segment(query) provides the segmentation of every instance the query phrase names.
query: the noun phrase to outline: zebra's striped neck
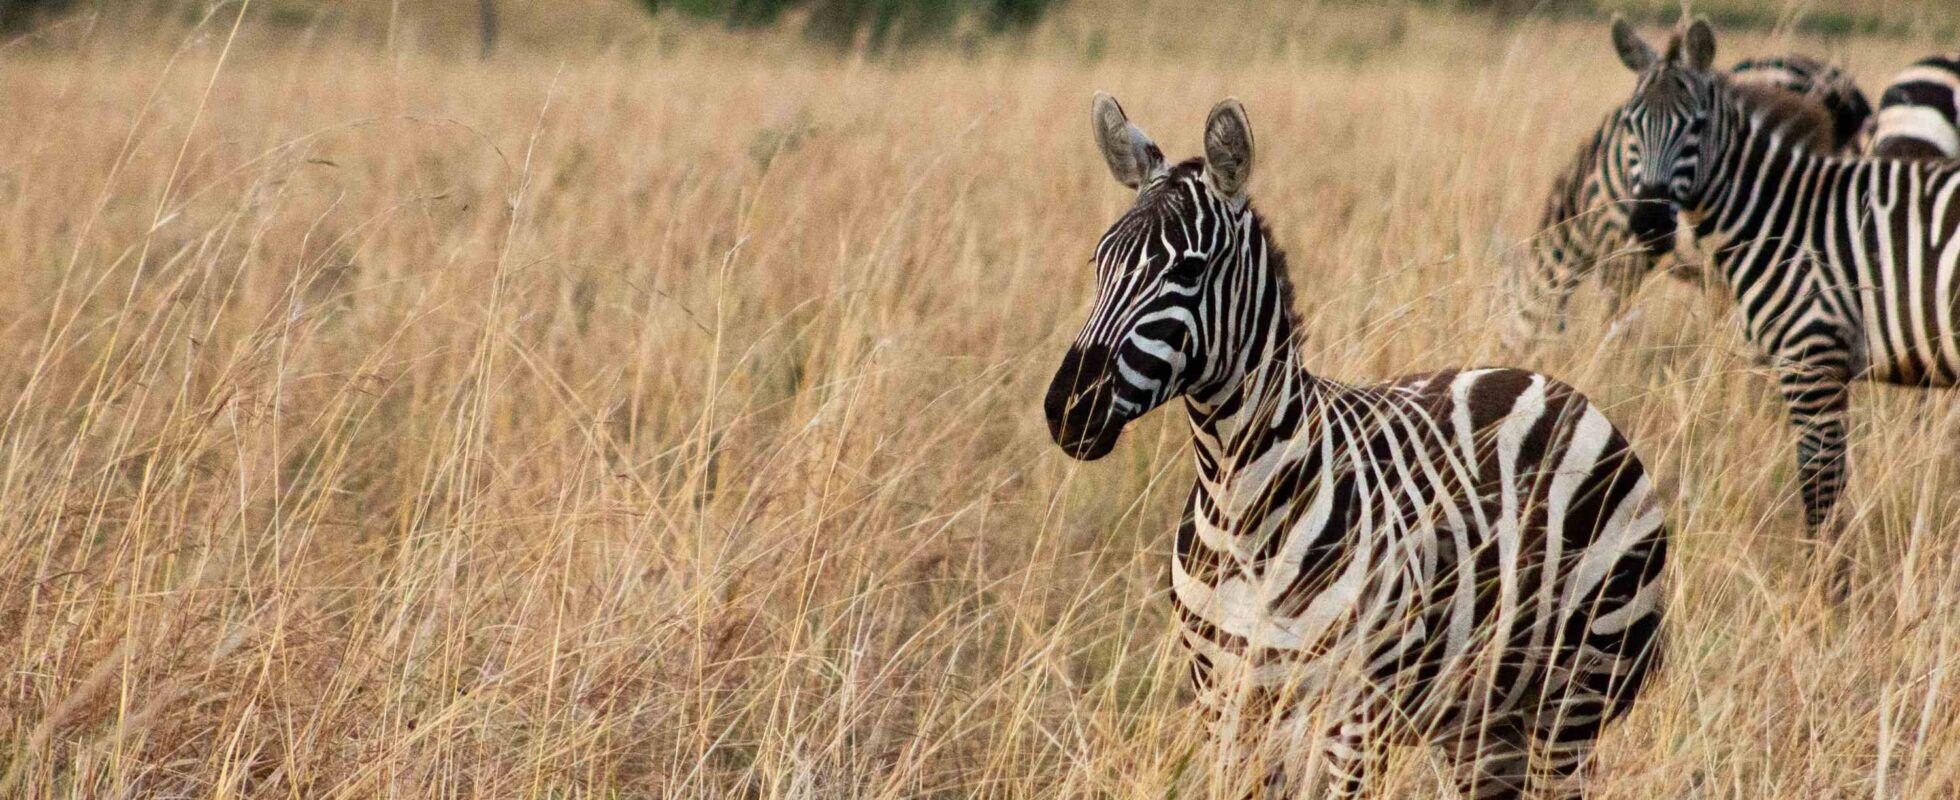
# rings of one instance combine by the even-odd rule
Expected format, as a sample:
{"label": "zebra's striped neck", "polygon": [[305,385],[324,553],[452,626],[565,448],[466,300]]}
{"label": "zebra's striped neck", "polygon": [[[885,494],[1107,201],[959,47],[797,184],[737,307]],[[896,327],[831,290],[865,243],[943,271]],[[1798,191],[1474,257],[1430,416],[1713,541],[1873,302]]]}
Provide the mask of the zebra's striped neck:
{"label": "zebra's striped neck", "polygon": [[1751,96],[1723,87],[1717,93],[1715,135],[1721,140],[1709,169],[1709,191],[1700,203],[1684,207],[1683,214],[1714,255],[1716,273],[1732,287],[1740,287],[1749,277],[1738,273],[1746,259],[1735,258],[1733,244],[1752,242],[1785,221],[1775,213],[1776,198],[1798,183],[1815,177],[1834,157],[1810,149],[1810,133],[1802,128],[1809,121],[1792,118],[1786,109],[1763,105]]}
{"label": "zebra's striped neck", "polygon": [[[1852,209],[1877,208],[1873,177],[1897,168],[1897,162],[1864,158],[1843,158],[1813,149],[1804,127],[1811,122],[1750,95],[1720,92],[1715,107],[1720,121],[1709,167],[1713,189],[1699,206],[1683,209],[1710,259],[1710,267],[1739,307],[1745,335],[1779,359],[1792,358],[1784,350],[1802,345],[1821,331],[1835,340],[1855,339],[1864,326],[1865,309],[1855,288],[1860,282],[1834,261],[1840,242],[1860,238],[1855,231],[1863,224]],[[1861,352],[1834,348],[1833,368],[1849,372],[1862,371],[1865,358]]]}
{"label": "zebra's striped neck", "polygon": [[1257,457],[1271,442],[1289,440],[1315,407],[1323,382],[1309,372],[1301,361],[1301,330],[1292,302],[1293,295],[1283,252],[1272,244],[1269,232],[1248,207],[1236,225],[1243,236],[1234,252],[1241,263],[1231,266],[1239,274],[1251,276],[1239,289],[1245,296],[1218,298],[1220,312],[1212,315],[1220,330],[1239,330],[1238,346],[1216,356],[1212,380],[1187,394],[1186,405],[1192,427],[1194,451],[1201,471],[1215,478],[1236,463]]}

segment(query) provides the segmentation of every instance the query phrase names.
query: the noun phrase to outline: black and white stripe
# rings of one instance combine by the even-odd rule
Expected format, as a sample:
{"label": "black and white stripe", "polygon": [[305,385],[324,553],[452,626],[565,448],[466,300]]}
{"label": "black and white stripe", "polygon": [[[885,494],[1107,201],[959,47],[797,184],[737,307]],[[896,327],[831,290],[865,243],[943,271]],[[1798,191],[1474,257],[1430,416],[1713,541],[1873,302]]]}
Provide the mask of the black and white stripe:
{"label": "black and white stripe", "polygon": [[[1510,273],[1513,282],[1506,294],[1514,306],[1503,335],[1507,346],[1516,351],[1529,341],[1564,330],[1573,290],[1590,275],[1597,274],[1607,298],[1609,315],[1617,321],[1642,282],[1665,262],[1673,275],[1699,281],[1699,271],[1686,265],[1668,248],[1659,253],[1635,241],[1629,230],[1630,206],[1615,199],[1629,197],[1609,155],[1623,146],[1620,138],[1626,130],[1617,108],[1593,132],[1554,181],[1533,242],[1531,261]],[[1733,84],[1764,92],[1780,92],[1810,105],[1828,117],[1830,127],[1818,130],[1817,147],[1850,152],[1857,146],[1858,136],[1872,115],[1871,106],[1850,75],[1832,63],[1799,54],[1742,60],[1729,70]]]}
{"label": "black and white stripe", "polygon": [[[1797,111],[1738,88],[1705,65],[1714,48],[1713,32],[1703,20],[1688,27],[1689,56],[1659,56],[1622,21],[1615,21],[1614,36],[1624,62],[1639,74],[1634,95],[1621,109],[1627,146],[1614,154],[1627,175],[1632,200],[1681,212],[1709,254],[1711,270],[1737,302],[1747,338],[1779,369],[1780,387],[1799,437],[1797,459],[1807,526],[1834,542],[1843,524],[1835,510],[1846,479],[1846,383],[1855,378],[1918,386],[1950,386],[1960,379],[1960,202],[1960,163],[1836,156],[1809,146],[1805,128],[1816,123]],[[1676,214],[1664,213],[1645,220],[1671,230],[1642,230],[1635,216],[1636,237],[1670,235]],[[1837,589],[1843,592],[1849,563],[1837,563]]]}
{"label": "black and white stripe", "polygon": [[1895,77],[1881,95],[1880,109],[1875,119],[1869,149],[1871,155],[1883,157],[1951,159],[1960,158],[1960,53],[1932,56],[1919,60]]}
{"label": "black and white stripe", "polygon": [[1219,747],[1216,775],[1266,780],[1268,790],[1293,791],[1302,780],[1355,793],[1387,745],[1427,744],[1443,751],[1468,797],[1517,797],[1531,786],[1580,797],[1593,740],[1633,702],[1657,660],[1667,538],[1659,499],[1639,460],[1603,413],[1570,387],[1542,375],[1510,369],[1451,370],[1353,386],[1312,375],[1304,367],[1284,259],[1245,193],[1253,142],[1240,105],[1229,99],[1213,109],[1206,127],[1206,158],[1170,166],[1109,96],[1098,94],[1094,116],[1098,141],[1117,179],[1139,191],[1135,203],[1105,234],[1095,250],[1098,290],[1093,310],[1052,381],[1044,406],[1052,436],[1075,458],[1095,459],[1111,451],[1125,425],[1179,396],[1186,401],[1198,474],[1171,559],[1170,595]]}

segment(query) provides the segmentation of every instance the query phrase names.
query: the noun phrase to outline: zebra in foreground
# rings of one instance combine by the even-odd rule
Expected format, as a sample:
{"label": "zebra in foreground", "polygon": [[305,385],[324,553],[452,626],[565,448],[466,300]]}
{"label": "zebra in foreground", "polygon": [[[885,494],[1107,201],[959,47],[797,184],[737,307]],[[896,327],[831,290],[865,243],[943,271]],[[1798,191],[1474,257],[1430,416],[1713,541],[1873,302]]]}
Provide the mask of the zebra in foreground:
{"label": "zebra in foreground", "polygon": [[[1578,284],[1596,271],[1607,298],[1609,319],[1622,320],[1627,302],[1665,259],[1638,245],[1629,232],[1629,208],[1614,198],[1625,198],[1624,175],[1612,169],[1611,153],[1623,146],[1624,127],[1617,108],[1593,131],[1554,182],[1542,214],[1529,265],[1509,275],[1520,280],[1507,294],[1514,305],[1503,337],[1508,350],[1517,351],[1528,341],[1564,330],[1571,297]],[[1871,106],[1850,75],[1829,62],[1797,54],[1743,60],[1730,69],[1731,83],[1741,91],[1781,92],[1810,104],[1829,119],[1829,125],[1814,128],[1812,146],[1823,150],[1853,152],[1872,113]],[[1701,281],[1698,272],[1675,259],[1668,272],[1691,281]]]}
{"label": "zebra in foreground", "polygon": [[[1846,440],[1847,382],[1855,378],[1915,386],[1952,386],[1960,376],[1960,296],[1954,282],[1960,271],[1960,163],[1833,156],[1810,145],[1815,118],[1792,106],[1740,89],[1710,66],[1716,45],[1708,22],[1698,19],[1684,32],[1684,46],[1659,55],[1622,19],[1614,20],[1613,38],[1622,62],[1638,74],[1635,90],[1620,112],[1626,145],[1614,155],[1639,208],[1657,211],[1631,215],[1635,236],[1656,250],[1673,241],[1677,210],[1703,244],[1713,273],[1738,304],[1745,335],[1778,369],[1780,389],[1798,436],[1797,461],[1806,525],[1835,549],[1844,522],[1835,510],[1847,476]],[[1838,553],[1831,588],[1841,597],[1848,589],[1850,562]]]}
{"label": "zebra in foreground", "polygon": [[1127,424],[1181,395],[1189,415],[1198,476],[1175,539],[1170,579],[1174,609],[1219,752],[1219,780],[1262,779],[1268,791],[1292,792],[1300,778],[1353,794],[1389,745],[1428,743],[1446,756],[1466,797],[1508,799],[1536,785],[1580,798],[1592,742],[1636,698],[1658,657],[1667,536],[1656,490],[1627,442],[1598,409],[1570,387],[1542,375],[1510,369],[1449,370],[1354,387],[1306,371],[1284,258],[1247,196],[1254,142],[1241,105],[1228,99],[1210,111],[1203,157],[1173,165],[1107,94],[1093,101],[1094,136],[1111,171],[1138,196],[1095,247],[1096,303],[1046,392],[1045,411],[1053,439],[1071,457],[1092,461],[1110,452]]}
{"label": "zebra in foreground", "polygon": [[1875,156],[1909,158],[1960,159],[1960,53],[1926,57],[1916,62],[1896,76],[1881,95],[1880,109],[1870,136],[1869,153]]}

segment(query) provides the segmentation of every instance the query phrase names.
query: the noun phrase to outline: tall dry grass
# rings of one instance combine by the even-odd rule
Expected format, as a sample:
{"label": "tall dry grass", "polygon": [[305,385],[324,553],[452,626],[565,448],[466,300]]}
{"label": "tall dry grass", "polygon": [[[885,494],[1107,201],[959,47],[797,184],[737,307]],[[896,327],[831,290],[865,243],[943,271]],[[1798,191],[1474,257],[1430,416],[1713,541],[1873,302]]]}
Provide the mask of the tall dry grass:
{"label": "tall dry grass", "polygon": [[[1596,25],[1495,27],[1426,13],[1270,5],[1217,14],[1088,3],[1047,25],[1028,43],[873,62],[809,52],[791,38],[734,39],[655,25],[591,38],[605,46],[507,51],[485,64],[351,37],[305,36],[216,13],[195,35],[102,18],[0,49],[0,387],[0,795],[260,797],[1192,797],[1198,736],[1162,595],[1168,535],[1189,477],[1180,422],[1160,413],[1101,464],[1071,464],[1047,443],[1037,396],[1089,299],[1088,249],[1128,200],[1094,156],[1083,117],[1093,89],[1111,89],[1175,156],[1195,153],[1203,112],[1222,95],[1243,97],[1260,139],[1254,195],[1289,251],[1319,370],[1354,380],[1495,356],[1494,286],[1520,255],[1551,173],[1628,84]],[[1626,339],[1584,324],[1530,366],[1565,377],[1608,406],[1666,485],[1676,535],[1669,662],[1658,686],[1605,743],[1599,797],[1952,797],[1960,755],[1953,663],[1960,650],[1960,538],[1953,453],[1960,425],[1951,394],[1859,389],[1852,506],[1861,591],[1841,610],[1808,597],[1788,435],[1773,390],[1713,296],[1656,285]],[[1947,42],[1796,42],[1724,36],[1724,57],[1799,45],[1836,53],[1869,80]],[[1435,765],[1410,751],[1392,769],[1401,791],[1433,793]]]}

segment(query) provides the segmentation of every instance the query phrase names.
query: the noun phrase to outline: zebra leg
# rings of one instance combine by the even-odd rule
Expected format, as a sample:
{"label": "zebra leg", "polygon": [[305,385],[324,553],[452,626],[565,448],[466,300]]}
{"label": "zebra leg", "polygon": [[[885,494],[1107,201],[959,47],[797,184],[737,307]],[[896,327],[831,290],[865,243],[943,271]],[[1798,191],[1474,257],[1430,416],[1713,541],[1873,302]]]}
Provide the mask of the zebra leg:
{"label": "zebra leg", "polygon": [[1848,554],[1841,552],[1843,521],[1836,505],[1848,478],[1847,440],[1848,388],[1840,370],[1797,363],[1784,369],[1778,383],[1797,437],[1797,473],[1800,481],[1806,528],[1821,542],[1830,572],[1828,589],[1833,600],[1842,600],[1849,595],[1851,564]]}
{"label": "zebra leg", "polygon": [[1610,341],[1620,336],[1639,315],[1638,310],[1630,307],[1648,275],[1655,271],[1658,260],[1644,253],[1629,253],[1615,256],[1601,271],[1601,279],[1607,300],[1608,327],[1603,339]]}
{"label": "zebra leg", "polygon": [[1547,676],[1548,695],[1538,700],[1522,724],[1530,733],[1535,785],[1546,797],[1584,798],[1595,741],[1611,720],[1626,712],[1642,690],[1660,659],[1659,625],[1660,617],[1659,583],[1640,579],[1665,558],[1665,532],[1663,528],[1645,545],[1631,547],[1614,568],[1621,590],[1629,593],[1608,609],[1596,602],[1588,612],[1569,617],[1559,645],[1568,655],[1555,666],[1555,677]]}
{"label": "zebra leg", "polygon": [[1513,720],[1491,722],[1481,730],[1466,731],[1447,747],[1460,796],[1466,800],[1508,800],[1521,797],[1530,785],[1531,744],[1526,734]]}
{"label": "zebra leg", "polygon": [[1246,800],[1290,797],[1295,791],[1289,766],[1284,731],[1275,722],[1283,698],[1252,680],[1252,666],[1234,658],[1219,664],[1206,658],[1194,672],[1207,718],[1210,750],[1209,771],[1214,796],[1221,792],[1244,792],[1238,795]]}
{"label": "zebra leg", "polygon": [[1375,728],[1378,714],[1363,710],[1350,715],[1324,737],[1321,748],[1326,777],[1331,788],[1331,796],[1341,798],[1358,798],[1363,796],[1372,777],[1379,775],[1384,766],[1386,751]]}
{"label": "zebra leg", "polygon": [[1267,759],[1248,762],[1271,765],[1247,798],[1359,798],[1365,796],[1370,778],[1381,773],[1386,754],[1374,723],[1381,716],[1373,706],[1358,707],[1329,728],[1316,728],[1315,704],[1293,704],[1282,722],[1263,735],[1256,746],[1265,748]]}
{"label": "zebra leg", "polygon": [[[1575,685],[1566,696],[1546,703],[1538,711],[1538,719],[1531,732],[1531,748],[1541,772],[1533,776],[1545,796],[1569,800],[1585,797],[1585,782],[1591,766],[1594,743],[1604,724],[1615,712],[1607,695],[1589,685],[1583,688]],[[1609,670],[1585,674],[1586,684],[1610,684],[1622,679],[1605,665]]]}
{"label": "zebra leg", "polygon": [[1513,356],[1522,356],[1528,348],[1544,337],[1564,332],[1567,326],[1568,308],[1581,276],[1566,265],[1562,257],[1541,251],[1536,263],[1513,271],[1507,293],[1513,306],[1509,321],[1500,328],[1500,345]]}
{"label": "zebra leg", "polygon": [[[1513,287],[1512,293],[1518,305],[1509,328],[1501,332],[1502,344],[1516,356],[1528,339],[1566,331],[1571,299],[1586,274],[1596,272],[1607,303],[1609,325],[1607,337],[1612,339],[1635,315],[1627,311],[1632,299],[1658,264],[1655,258],[1624,243],[1606,244],[1606,251],[1620,251],[1599,261],[1596,267],[1582,266],[1588,257],[1582,251],[1572,248],[1568,238],[1564,248],[1541,243],[1537,267],[1520,279],[1525,285]],[[1570,231],[1560,235],[1570,237]]]}
{"label": "zebra leg", "polygon": [[1628,307],[1655,264],[1654,259],[1643,254],[1623,254],[1610,259],[1600,272],[1602,287],[1606,295],[1608,316],[1612,328],[1617,331],[1628,318]]}
{"label": "zebra leg", "polygon": [[1586,738],[1560,742],[1539,742],[1537,751],[1542,757],[1543,771],[1538,784],[1543,797],[1561,800],[1582,800],[1586,795],[1586,787],[1592,765],[1593,739]]}

